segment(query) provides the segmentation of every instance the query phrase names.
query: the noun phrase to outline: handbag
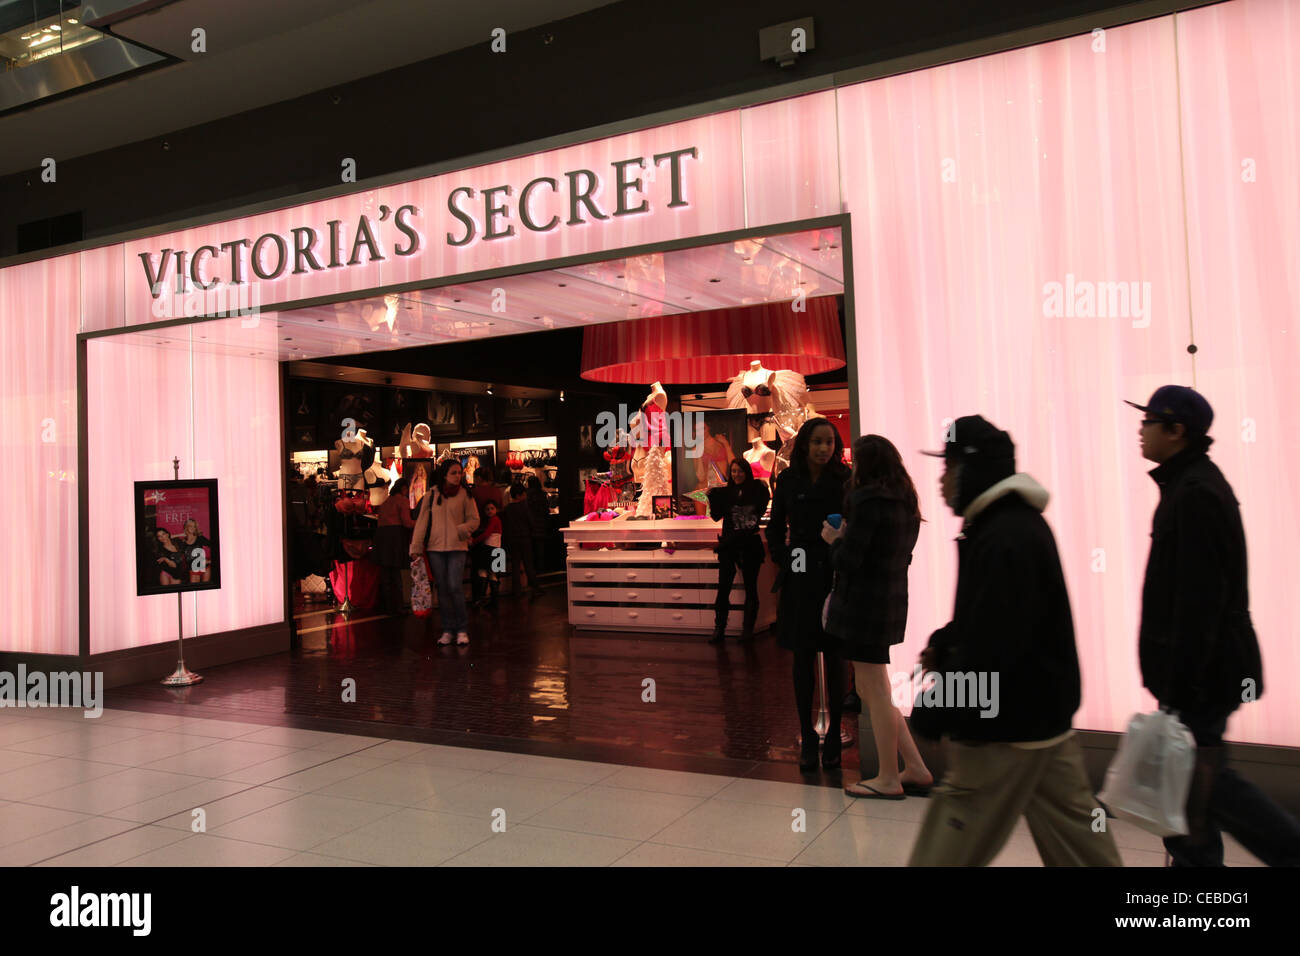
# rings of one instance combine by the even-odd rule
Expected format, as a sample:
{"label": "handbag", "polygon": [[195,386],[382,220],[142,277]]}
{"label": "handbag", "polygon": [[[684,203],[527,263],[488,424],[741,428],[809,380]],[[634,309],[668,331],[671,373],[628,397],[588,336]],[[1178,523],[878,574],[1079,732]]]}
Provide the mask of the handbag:
{"label": "handbag", "polygon": [[426,617],[432,612],[433,600],[431,581],[432,576],[427,557],[421,554],[411,559],[411,605],[413,614],[418,617]]}
{"label": "handbag", "polygon": [[1150,714],[1135,714],[1130,720],[1117,752],[1107,771],[1103,788],[1096,798],[1114,815],[1160,837],[1188,835],[1187,801],[1197,750],[1193,736],[1174,713],[1159,710]]}

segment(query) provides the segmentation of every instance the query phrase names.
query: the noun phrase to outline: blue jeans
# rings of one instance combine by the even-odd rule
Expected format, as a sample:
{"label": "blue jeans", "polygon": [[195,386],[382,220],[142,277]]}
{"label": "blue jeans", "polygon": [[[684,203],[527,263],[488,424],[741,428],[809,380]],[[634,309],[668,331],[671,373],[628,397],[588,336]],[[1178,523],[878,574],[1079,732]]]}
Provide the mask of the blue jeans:
{"label": "blue jeans", "polygon": [[1226,726],[1226,718],[1217,716],[1179,715],[1194,737],[1197,745],[1197,758],[1188,799],[1187,812],[1190,833],[1186,836],[1165,838],[1164,843],[1176,867],[1220,867],[1224,865],[1224,850],[1221,831],[1227,831],[1252,854],[1269,866],[1300,866],[1300,824],[1256,787],[1227,767],[1222,737]]}
{"label": "blue jeans", "polygon": [[468,618],[463,583],[467,551],[456,551],[426,552],[437,591],[443,631],[454,633],[467,630]]}

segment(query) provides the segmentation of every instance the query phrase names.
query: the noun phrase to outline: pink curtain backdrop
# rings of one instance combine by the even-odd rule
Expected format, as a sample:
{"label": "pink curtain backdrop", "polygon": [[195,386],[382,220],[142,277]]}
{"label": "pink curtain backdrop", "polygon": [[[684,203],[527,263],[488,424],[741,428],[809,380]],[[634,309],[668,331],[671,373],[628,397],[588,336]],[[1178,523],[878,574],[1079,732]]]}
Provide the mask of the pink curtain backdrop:
{"label": "pink curtain backdrop", "polygon": [[[427,211],[423,254],[373,268],[286,278],[260,301],[382,284],[846,211],[851,215],[861,427],[894,439],[919,485],[927,518],[912,573],[912,613],[896,667],[908,670],[932,628],[946,620],[952,604],[957,524],[938,499],[938,465],[915,454],[941,437],[947,419],[978,411],[1013,432],[1023,468],[1043,481],[1073,601],[1085,684],[1077,727],[1120,731],[1130,713],[1153,706],[1138,680],[1136,652],[1140,588],[1156,491],[1135,445],[1139,414],[1121,404],[1167,382],[1196,384],[1218,409],[1214,452],[1242,501],[1250,554],[1252,596],[1271,689],[1229,726],[1234,740],[1300,746],[1300,700],[1286,688],[1299,663],[1291,596],[1300,518],[1289,493],[1300,461],[1300,440],[1282,417],[1299,403],[1295,317],[1300,300],[1300,75],[1300,16],[1286,0],[1237,0],[1193,12],[636,133],[274,213],[0,271],[0,384],[22,499],[37,504],[10,523],[20,561],[5,581],[2,646],[60,653],[76,648],[74,433],[75,331],[147,322],[150,304],[136,253],[341,219],[353,228],[359,212],[411,201]],[[282,596],[276,366],[268,361],[130,343],[91,346],[92,651],[170,640],[175,610],[136,600],[129,576],[129,481],[168,475],[174,452],[186,462],[182,475],[216,475],[222,482],[226,588],[188,600],[188,633],[280,620]],[[701,163],[687,167],[691,208],[451,249],[438,231],[457,228],[444,205],[448,185],[520,185],[530,179],[684,146],[699,146]],[[57,439],[38,444],[35,422],[56,420]],[[249,333],[252,353],[276,329],[265,321]],[[663,169],[647,190],[661,206],[667,184]],[[377,236],[387,249],[397,237],[389,221]]]}
{"label": "pink curtain backdrop", "polygon": [[218,482],[222,571],[220,590],[190,593],[182,597],[185,637],[282,622],[284,594],[281,536],[284,521],[279,456],[279,401],[278,364],[273,360],[212,355],[186,349],[152,347],[137,334],[88,342],[90,509],[90,650],[98,653],[174,640],[177,627],[176,600],[172,595],[136,596],[132,497],[134,481],[171,478],[173,456],[181,458],[180,478],[216,478]]}
{"label": "pink curtain backdrop", "polygon": [[6,520],[4,573],[0,575],[0,650],[74,655],[78,653],[77,548],[77,479],[76,332],[81,301],[76,254],[0,270],[0,420],[3,424],[2,450],[8,473],[11,508]]}

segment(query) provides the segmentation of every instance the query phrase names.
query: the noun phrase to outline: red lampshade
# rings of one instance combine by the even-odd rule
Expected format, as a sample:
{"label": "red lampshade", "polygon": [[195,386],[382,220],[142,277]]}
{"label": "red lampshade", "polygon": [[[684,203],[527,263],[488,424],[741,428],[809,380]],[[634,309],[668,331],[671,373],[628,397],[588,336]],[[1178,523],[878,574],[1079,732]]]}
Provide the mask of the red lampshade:
{"label": "red lampshade", "polygon": [[841,369],[846,363],[835,296],[806,299],[806,312],[796,312],[789,301],[657,317],[590,326],[584,330],[582,377],[590,381],[629,383],[715,383],[730,380],[756,359],[772,370],[787,369],[808,375]]}

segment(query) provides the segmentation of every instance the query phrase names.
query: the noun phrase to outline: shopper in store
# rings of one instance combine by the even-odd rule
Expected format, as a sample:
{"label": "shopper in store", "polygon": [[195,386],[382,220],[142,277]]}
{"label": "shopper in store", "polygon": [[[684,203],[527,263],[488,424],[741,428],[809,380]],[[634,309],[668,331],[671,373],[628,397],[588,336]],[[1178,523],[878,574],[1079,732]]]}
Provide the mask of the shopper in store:
{"label": "shopper in store", "polygon": [[514,484],[510,490],[511,502],[502,514],[502,537],[511,569],[513,595],[519,595],[521,591],[520,571],[525,570],[534,597],[545,593],[537,578],[533,555],[533,540],[538,531],[536,521],[526,499],[526,490],[522,484]]}
{"label": "shopper in store", "polygon": [[545,545],[549,514],[548,498],[541,478],[536,474],[528,476],[525,483],[527,503],[534,519],[534,531],[532,542],[534,566],[540,575],[545,569]]}
{"label": "shopper in store", "polygon": [[764,553],[758,525],[766,510],[771,497],[766,484],[756,479],[749,463],[741,457],[731,461],[727,484],[709,490],[707,499],[710,519],[723,522],[715,552],[718,556],[719,573],[715,606],[715,628],[709,644],[723,643],[730,607],[730,597],[737,568],[741,572],[745,593],[745,600],[741,641],[751,641],[759,605],[757,579],[764,560]]}
{"label": "shopper in store", "polygon": [[828,515],[840,513],[849,472],[843,461],[843,444],[838,432],[827,419],[819,417],[807,420],[797,433],[789,467],[779,475],[772,497],[772,508],[767,531],[769,550],[779,569],[774,587],[781,591],[778,614],[779,644],[793,653],[793,678],[802,736],[800,769],[809,773],[817,768],[819,749],[812,716],[817,653],[824,653],[829,723],[821,756],[824,769],[837,769],[841,762],[841,725],[844,667],[838,639],[826,635],[822,627],[822,609],[832,585],[830,549],[820,534]]}
{"label": "shopper in store", "polygon": [[496,606],[499,581],[492,567],[495,554],[502,546],[502,524],[495,501],[488,499],[482,506],[482,521],[479,528],[470,540],[470,549],[472,604],[475,608]]}
{"label": "shopper in store", "polygon": [[[890,647],[903,641],[908,610],[908,572],[922,519],[916,489],[895,446],[883,436],[865,435],[853,442],[852,475],[839,528],[824,523],[822,537],[830,544],[835,583],[827,608],[825,631],[842,641],[841,655],[852,663],[868,711],[879,764],[877,775],[845,788],[850,796],[879,799],[902,799],[906,793],[927,794],[933,781],[901,713],[894,707],[889,673]],[[905,766],[900,776],[897,764],[900,753]]]}
{"label": "shopper in store", "polygon": [[474,480],[472,488],[473,497],[481,515],[486,502],[491,501],[495,504],[498,513],[504,509],[504,497],[501,488],[495,484],[495,476],[493,468],[487,465],[481,465],[473,472]]}
{"label": "shopper in store", "polygon": [[1269,866],[1300,866],[1300,823],[1227,766],[1223,738],[1228,717],[1243,703],[1257,699],[1263,691],[1262,660],[1249,609],[1246,544],[1239,506],[1231,486],[1207,453],[1213,441],[1208,435],[1214,412],[1206,399],[1191,388],[1170,385],[1157,388],[1146,405],[1129,404],[1145,413],[1139,432],[1142,457],[1157,464],[1149,473],[1158,486],[1160,499],[1154,514],[1143,592],[1138,652],[1143,683],[1164,709],[1176,712],[1195,739],[1197,756],[1187,807],[1188,835],[1163,840],[1175,867],[1224,865],[1223,829]]}
{"label": "shopper in store", "polygon": [[428,490],[421,501],[409,553],[411,560],[426,552],[436,587],[443,630],[438,644],[451,644],[454,632],[457,645],[469,644],[467,609],[463,583],[469,540],[479,524],[479,513],[471,495],[462,488],[463,468],[458,460],[449,457],[437,467],[430,481]]}
{"label": "shopper in store", "polygon": [[933,633],[920,661],[929,677],[912,710],[912,730],[925,738],[949,737],[947,773],[934,792],[908,865],[984,866],[997,857],[1023,814],[1045,866],[1122,866],[1112,835],[1094,828],[1098,810],[1071,725],[1082,694],[1070,603],[1054,537],[1042,514],[1048,500],[1048,491],[1027,474],[1016,474],[1012,438],[978,415],[956,419],[944,451],[926,453],[946,459],[940,485],[945,502],[963,521],[958,545],[958,572],[952,621]]}
{"label": "shopper in store", "polygon": [[407,478],[399,478],[389,490],[389,496],[380,507],[374,543],[374,551],[381,568],[380,593],[380,612],[391,615],[397,615],[403,612],[401,571],[410,567],[410,538],[414,523],[409,506]]}

